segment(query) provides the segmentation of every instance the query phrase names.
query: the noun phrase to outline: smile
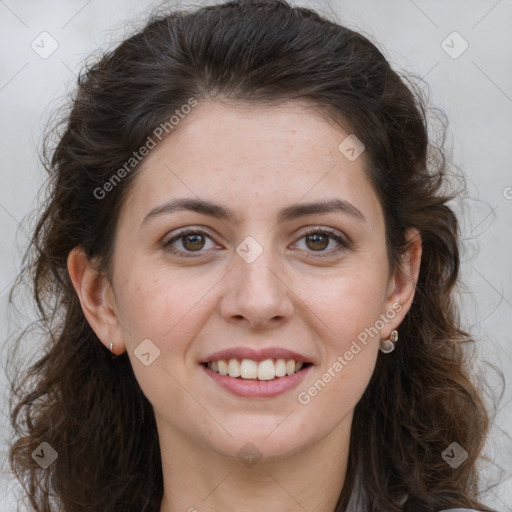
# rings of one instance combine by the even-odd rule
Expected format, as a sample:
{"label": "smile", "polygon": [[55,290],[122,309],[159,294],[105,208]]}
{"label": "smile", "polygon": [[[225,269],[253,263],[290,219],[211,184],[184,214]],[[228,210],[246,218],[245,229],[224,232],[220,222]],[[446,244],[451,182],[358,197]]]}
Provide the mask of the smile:
{"label": "smile", "polygon": [[314,366],[314,364],[282,359],[268,359],[261,361],[246,359],[240,360],[236,359],[222,360],[223,359],[204,363],[200,365],[208,378],[221,388],[237,396],[247,398],[268,398],[275,397],[295,388],[303,381]]}
{"label": "smile", "polygon": [[214,372],[224,376],[229,376],[233,378],[242,378],[240,379],[267,381],[291,375],[303,369],[304,363],[290,359],[266,359],[262,361],[257,361],[249,359],[241,359],[232,358],[228,360],[222,359],[206,363],[207,367]]}

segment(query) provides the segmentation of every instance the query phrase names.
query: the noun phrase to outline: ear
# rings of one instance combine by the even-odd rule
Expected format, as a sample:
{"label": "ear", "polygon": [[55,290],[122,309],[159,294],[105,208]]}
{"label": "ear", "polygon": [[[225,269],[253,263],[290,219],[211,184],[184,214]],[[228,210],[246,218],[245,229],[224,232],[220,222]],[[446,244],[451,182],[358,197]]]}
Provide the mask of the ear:
{"label": "ear", "polygon": [[118,317],[113,290],[107,276],[99,271],[93,262],[89,260],[82,247],[76,247],[69,253],[67,263],[68,270],[72,283],[80,301],[83,312],[89,324],[100,340],[109,350],[112,343],[112,352],[118,355],[124,352],[126,348],[121,326]]}
{"label": "ear", "polygon": [[387,322],[381,332],[382,339],[388,339],[392,330],[397,329],[412,305],[414,297],[419,274],[422,251],[422,245],[420,233],[417,229],[410,228],[406,233],[407,249],[402,258],[401,267],[396,270],[390,279],[384,313],[389,319],[391,310],[395,313],[388,323]]}

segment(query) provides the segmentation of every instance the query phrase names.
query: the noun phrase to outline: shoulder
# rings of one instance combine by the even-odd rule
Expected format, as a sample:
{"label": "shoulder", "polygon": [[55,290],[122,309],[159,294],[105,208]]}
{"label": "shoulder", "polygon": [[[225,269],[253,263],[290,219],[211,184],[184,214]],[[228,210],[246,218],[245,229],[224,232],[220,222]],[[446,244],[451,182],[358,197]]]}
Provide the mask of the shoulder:
{"label": "shoulder", "polygon": [[452,509],[446,509],[438,512],[480,512],[475,509],[461,508],[450,508]]}

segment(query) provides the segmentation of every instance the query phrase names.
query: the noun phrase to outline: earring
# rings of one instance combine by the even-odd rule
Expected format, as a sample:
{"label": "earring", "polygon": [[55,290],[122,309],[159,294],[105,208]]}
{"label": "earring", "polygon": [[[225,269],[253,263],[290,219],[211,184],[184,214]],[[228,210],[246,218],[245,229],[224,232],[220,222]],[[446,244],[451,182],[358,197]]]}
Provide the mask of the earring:
{"label": "earring", "polygon": [[398,331],[396,330],[392,330],[394,331],[391,331],[389,339],[385,340],[381,340],[380,347],[379,349],[381,352],[386,354],[392,352],[395,348],[395,344],[398,340]]}
{"label": "earring", "polygon": [[113,344],[111,341],[109,349],[111,354],[112,359],[116,358],[118,356],[114,353],[113,352]]}

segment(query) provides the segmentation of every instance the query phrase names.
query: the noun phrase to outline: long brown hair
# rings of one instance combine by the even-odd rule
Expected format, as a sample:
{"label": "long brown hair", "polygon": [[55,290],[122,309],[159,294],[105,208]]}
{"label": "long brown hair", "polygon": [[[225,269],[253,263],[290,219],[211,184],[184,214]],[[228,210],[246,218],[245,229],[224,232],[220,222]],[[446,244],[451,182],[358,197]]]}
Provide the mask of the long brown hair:
{"label": "long brown hair", "polygon": [[[423,255],[414,303],[400,327],[401,341],[392,355],[379,355],[372,379],[355,410],[351,435],[348,474],[336,511],[344,512],[357,472],[364,476],[361,483],[367,512],[433,512],[452,507],[485,508],[478,500],[477,462],[488,432],[489,418],[481,393],[468,376],[466,345],[474,340],[460,328],[453,293],[459,271],[458,223],[448,203],[454,194],[447,192],[448,163],[442,144],[429,139],[426,100],[414,83],[394,71],[378,48],[365,37],[306,8],[293,7],[283,0],[229,2],[192,11],[170,12],[153,16],[146,26],[80,74],[77,91],[59,129],[55,148],[48,139],[44,161],[49,175],[42,212],[38,216],[19,282],[31,282],[44,342],[43,355],[17,376],[11,400],[11,415],[16,437],[10,452],[12,470],[23,485],[34,511],[49,512],[55,503],[66,512],[159,512],[163,489],[159,443],[152,407],[139,387],[126,353],[114,360],[87,323],[67,271],[67,255],[78,245],[108,274],[119,209],[139,167],[130,168],[106,191],[104,186],[161,125],[192,98],[199,102],[211,99],[271,104],[287,100],[305,100],[317,106],[318,112],[343,124],[366,145],[367,171],[384,209],[390,266],[395,269],[406,247],[405,230],[417,227],[422,237]],[[467,460],[454,470],[441,455],[454,440],[467,452]],[[53,464],[43,469],[31,455],[45,442],[59,454]]]}

